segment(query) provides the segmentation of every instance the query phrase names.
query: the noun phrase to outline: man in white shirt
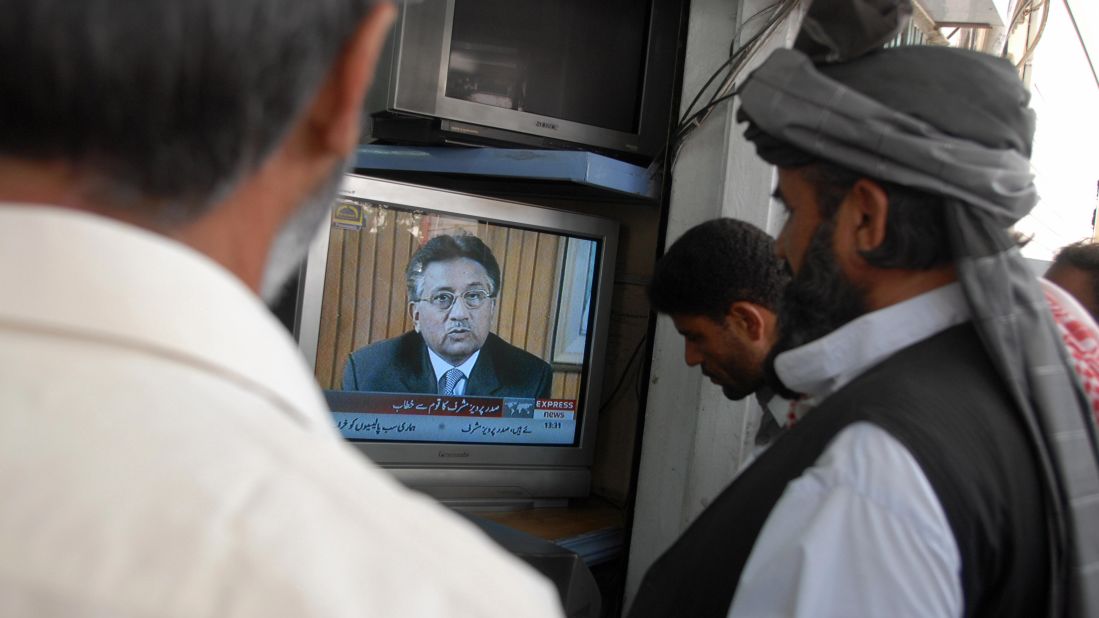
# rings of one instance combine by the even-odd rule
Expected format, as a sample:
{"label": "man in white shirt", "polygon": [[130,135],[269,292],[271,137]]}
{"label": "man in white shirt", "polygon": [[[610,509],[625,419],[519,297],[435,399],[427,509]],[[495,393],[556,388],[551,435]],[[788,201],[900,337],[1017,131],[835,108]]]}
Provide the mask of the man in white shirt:
{"label": "man in white shirt", "polygon": [[363,98],[394,12],[392,5],[367,1],[209,0],[170,2],[5,0],[0,5],[0,250],[0,616],[559,616],[561,606],[551,585],[444,508],[406,490],[342,443],[297,348],[254,293],[277,290],[305,251],[305,241],[327,215],[332,190],[357,142]]}
{"label": "man in white shirt", "polygon": [[775,385],[808,396],[812,409],[724,491],[645,575],[631,615],[752,616],[980,616],[1093,615],[1098,610],[1099,471],[1092,417],[1039,289],[1005,230],[1037,201],[1028,162],[1034,121],[1026,92],[1010,64],[991,56],[946,47],[879,48],[903,22],[880,19],[905,13],[892,3],[831,2],[813,4],[793,50],[778,50],[740,86],[740,115],[760,157],[778,167],[777,197],[789,214],[775,245],[795,274],[779,306],[778,335],[770,365]]}

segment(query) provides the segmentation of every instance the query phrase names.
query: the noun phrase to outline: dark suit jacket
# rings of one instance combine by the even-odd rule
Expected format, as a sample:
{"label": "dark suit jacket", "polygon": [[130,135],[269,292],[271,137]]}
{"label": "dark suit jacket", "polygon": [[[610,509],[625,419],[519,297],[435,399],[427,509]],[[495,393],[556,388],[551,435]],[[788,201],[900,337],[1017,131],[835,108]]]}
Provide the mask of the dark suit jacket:
{"label": "dark suit jacket", "polygon": [[[350,355],[344,369],[343,390],[406,393],[436,394],[439,390],[430,361],[426,344],[418,332],[410,332],[398,337],[378,342],[360,349]],[[490,333],[468,378],[465,395],[476,396],[538,398],[549,398],[551,394],[552,370],[548,363]]]}

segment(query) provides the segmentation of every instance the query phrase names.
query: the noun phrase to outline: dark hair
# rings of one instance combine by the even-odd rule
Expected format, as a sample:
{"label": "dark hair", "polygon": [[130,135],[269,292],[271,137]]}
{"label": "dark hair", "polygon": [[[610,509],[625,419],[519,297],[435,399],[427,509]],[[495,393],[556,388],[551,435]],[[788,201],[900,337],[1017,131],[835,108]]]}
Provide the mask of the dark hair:
{"label": "dark hair", "polygon": [[822,218],[832,220],[844,198],[859,178],[867,178],[879,184],[887,194],[889,206],[886,221],[885,237],[881,245],[874,249],[860,253],[870,265],[880,268],[891,268],[923,270],[945,265],[951,262],[953,258],[945,217],[945,209],[951,199],[889,182],[874,179],[833,163],[818,160],[804,168],[806,177],[816,188],[818,205]]}
{"label": "dark hair", "polygon": [[1053,266],[1070,266],[1099,275],[1099,243],[1091,241],[1082,241],[1062,247],[1053,258]]}
{"label": "dark hair", "polygon": [[209,0],[121,2],[117,0],[0,0],[0,127],[0,156],[69,163],[91,179],[90,192],[125,209],[151,203],[155,211],[141,214],[167,222],[193,218],[230,191],[239,178],[258,167],[274,149],[313,96],[337,56],[361,22],[374,0]]}
{"label": "dark hair", "polygon": [[1091,287],[1092,296],[1091,303],[1082,303],[1090,308],[1099,308],[1099,243],[1091,241],[1081,241],[1062,247],[1057,253],[1050,268],[1047,272],[1047,278],[1053,269],[1069,267],[1077,269],[1087,274]]}
{"label": "dark hair", "polygon": [[481,239],[474,235],[465,234],[461,235],[440,235],[429,240],[420,247],[412,257],[406,269],[406,282],[409,301],[419,300],[419,287],[423,277],[423,271],[430,263],[461,258],[466,258],[476,261],[484,267],[490,280],[492,288],[489,292],[494,295],[500,290],[500,269],[498,263],[491,250]]}
{"label": "dark hair", "polygon": [[760,229],[748,223],[728,218],[721,218],[705,222],[690,229],[674,243],[657,263],[648,291],[651,304],[659,312],[671,314],[705,315],[717,320],[724,315],[732,303],[739,301],[752,302],[775,312],[788,278],[782,264],[774,255],[774,240]]}

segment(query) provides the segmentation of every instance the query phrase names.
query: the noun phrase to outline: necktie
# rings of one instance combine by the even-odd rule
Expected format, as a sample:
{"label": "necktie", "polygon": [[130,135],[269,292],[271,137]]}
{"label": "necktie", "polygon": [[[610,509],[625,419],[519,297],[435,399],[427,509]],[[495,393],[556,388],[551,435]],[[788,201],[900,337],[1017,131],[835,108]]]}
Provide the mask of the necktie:
{"label": "necktie", "polygon": [[452,368],[445,372],[439,381],[439,390],[442,395],[455,395],[455,388],[461,380],[465,377],[462,371],[456,368]]}

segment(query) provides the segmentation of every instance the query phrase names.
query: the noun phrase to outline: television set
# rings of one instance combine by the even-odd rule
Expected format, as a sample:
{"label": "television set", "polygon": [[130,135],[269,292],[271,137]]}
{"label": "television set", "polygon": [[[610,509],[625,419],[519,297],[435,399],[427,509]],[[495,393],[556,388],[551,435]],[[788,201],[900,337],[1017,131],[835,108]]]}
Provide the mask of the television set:
{"label": "television set", "polygon": [[[311,244],[299,284],[296,335],[332,410],[333,422],[348,441],[407,485],[453,506],[474,509],[558,504],[589,492],[619,225],[598,217],[348,174],[336,199],[331,218]],[[433,248],[458,244],[486,247],[498,267],[495,281],[482,255],[457,257]],[[445,373],[476,349],[477,357],[465,370],[464,391],[446,394]],[[412,286],[408,285],[409,264],[415,259]]]}
{"label": "television set", "polygon": [[501,144],[590,150],[645,164],[661,149],[666,139],[678,56],[683,0],[430,0],[402,0],[397,21],[380,60],[368,108],[374,120],[368,138],[396,143],[433,144]]}

